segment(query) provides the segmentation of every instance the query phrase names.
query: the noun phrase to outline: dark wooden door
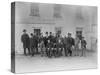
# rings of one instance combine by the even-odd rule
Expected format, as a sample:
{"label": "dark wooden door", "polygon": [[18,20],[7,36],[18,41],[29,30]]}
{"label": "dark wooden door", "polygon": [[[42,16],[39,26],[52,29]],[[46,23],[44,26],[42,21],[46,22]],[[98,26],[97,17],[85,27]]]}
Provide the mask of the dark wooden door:
{"label": "dark wooden door", "polygon": [[34,33],[36,33],[36,35],[40,35],[41,31],[40,29],[34,29]]}

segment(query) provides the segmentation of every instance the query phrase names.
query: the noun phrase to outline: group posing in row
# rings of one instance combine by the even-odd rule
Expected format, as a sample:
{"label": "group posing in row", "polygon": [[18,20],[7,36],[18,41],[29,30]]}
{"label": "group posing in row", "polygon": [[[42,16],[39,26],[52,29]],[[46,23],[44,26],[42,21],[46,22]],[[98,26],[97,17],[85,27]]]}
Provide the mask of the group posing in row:
{"label": "group posing in row", "polygon": [[81,56],[85,56],[86,46],[87,44],[85,40],[84,41],[84,37],[81,38],[81,41],[76,35],[76,38],[75,39],[71,37],[71,33],[66,34],[69,36],[65,37],[61,37],[61,35],[52,35],[52,33],[51,31],[48,35],[48,32],[44,33],[47,35],[45,36],[41,35],[43,34],[37,35],[38,34],[34,33],[35,34],[31,33],[29,38],[29,34],[28,36],[27,32],[24,28],[23,33],[21,37],[21,40],[23,44],[24,54],[25,55],[27,55],[26,50],[28,50],[29,54],[29,55],[33,56],[37,54],[40,54],[41,56],[45,56],[50,58],[54,56],[54,57],[67,56],[72,56],[72,47],[74,47],[75,52],[75,56],[78,56],[79,47],[79,43],[81,43]]}

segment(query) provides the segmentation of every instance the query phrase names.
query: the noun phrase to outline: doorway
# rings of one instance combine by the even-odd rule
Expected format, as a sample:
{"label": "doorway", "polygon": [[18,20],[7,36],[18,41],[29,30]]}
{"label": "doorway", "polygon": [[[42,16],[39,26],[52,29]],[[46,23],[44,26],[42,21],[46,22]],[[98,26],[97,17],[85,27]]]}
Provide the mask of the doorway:
{"label": "doorway", "polygon": [[34,34],[35,32],[38,37],[41,33],[41,29],[34,29]]}

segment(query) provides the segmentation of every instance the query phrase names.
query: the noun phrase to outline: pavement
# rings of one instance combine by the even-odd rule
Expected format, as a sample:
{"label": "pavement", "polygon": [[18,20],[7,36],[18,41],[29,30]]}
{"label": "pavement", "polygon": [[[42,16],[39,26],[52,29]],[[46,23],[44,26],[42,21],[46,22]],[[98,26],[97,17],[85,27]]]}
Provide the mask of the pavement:
{"label": "pavement", "polygon": [[43,72],[54,71],[58,71],[73,70],[86,69],[97,68],[97,52],[91,51],[86,51],[86,55],[85,57],[81,57],[80,54],[81,56],[81,51],[79,51],[79,56],[75,56],[74,55],[75,54],[74,51],[72,56],[67,57],[63,56],[56,58],[41,57],[40,55],[36,55],[32,57],[32,56],[29,55],[27,56],[20,54],[16,54],[15,59],[15,67],[16,73],[20,73],[33,72]]}

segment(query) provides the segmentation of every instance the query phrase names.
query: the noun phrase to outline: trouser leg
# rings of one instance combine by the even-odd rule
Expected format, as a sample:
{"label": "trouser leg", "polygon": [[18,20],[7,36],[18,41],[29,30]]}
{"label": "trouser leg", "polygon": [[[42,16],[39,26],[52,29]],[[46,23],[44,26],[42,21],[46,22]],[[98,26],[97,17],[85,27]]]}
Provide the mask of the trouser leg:
{"label": "trouser leg", "polygon": [[34,47],[31,47],[31,55],[34,56]]}
{"label": "trouser leg", "polygon": [[30,55],[30,48],[28,46],[28,51]]}
{"label": "trouser leg", "polygon": [[54,48],[53,53],[56,58],[56,50],[58,49]]}
{"label": "trouser leg", "polygon": [[58,57],[59,55],[59,48],[57,48],[57,53],[56,53]]}
{"label": "trouser leg", "polygon": [[37,48],[38,47],[34,46],[34,54],[37,54]]}
{"label": "trouser leg", "polygon": [[72,56],[72,51],[70,49],[70,56]]}
{"label": "trouser leg", "polygon": [[57,48],[57,56],[59,56],[59,48]]}
{"label": "trouser leg", "polygon": [[62,54],[63,48],[61,48],[60,52],[60,56],[62,56]]}
{"label": "trouser leg", "polygon": [[69,55],[68,54],[68,52],[67,48],[64,48],[65,56]]}
{"label": "trouser leg", "polygon": [[32,47],[30,47],[31,51],[31,56],[33,52],[33,51]]}
{"label": "trouser leg", "polygon": [[24,47],[24,55],[26,55],[26,47]]}
{"label": "trouser leg", "polygon": [[77,56],[77,48],[75,46],[75,56]]}
{"label": "trouser leg", "polygon": [[85,51],[85,47],[83,51],[84,51],[84,56],[86,56]]}
{"label": "trouser leg", "polygon": [[47,56],[49,57],[49,48],[47,48],[46,51]]}
{"label": "trouser leg", "polygon": [[79,50],[78,46],[75,46],[75,55],[77,55],[78,57],[79,53],[78,50],[79,52]]}
{"label": "trouser leg", "polygon": [[72,53],[71,48],[68,48],[68,52],[70,55],[71,57],[72,55]]}
{"label": "trouser leg", "polygon": [[83,49],[82,52],[81,56],[83,56]]}
{"label": "trouser leg", "polygon": [[46,56],[48,56],[48,49],[46,47]]}
{"label": "trouser leg", "polygon": [[37,55],[39,52],[38,51],[38,47],[36,45],[36,51]]}
{"label": "trouser leg", "polygon": [[76,48],[76,54],[78,57],[78,48]]}
{"label": "trouser leg", "polygon": [[43,48],[41,46],[41,56],[45,55],[44,54]]}
{"label": "trouser leg", "polygon": [[60,48],[58,48],[58,56],[61,56],[62,54],[62,49]]}
{"label": "trouser leg", "polygon": [[84,51],[82,47],[82,52],[81,56],[83,56]]}
{"label": "trouser leg", "polygon": [[67,51],[65,49],[65,56],[67,56]]}
{"label": "trouser leg", "polygon": [[51,48],[49,48],[49,57],[51,57]]}

